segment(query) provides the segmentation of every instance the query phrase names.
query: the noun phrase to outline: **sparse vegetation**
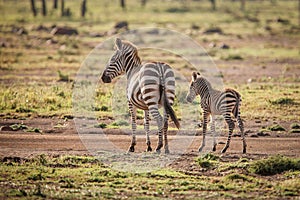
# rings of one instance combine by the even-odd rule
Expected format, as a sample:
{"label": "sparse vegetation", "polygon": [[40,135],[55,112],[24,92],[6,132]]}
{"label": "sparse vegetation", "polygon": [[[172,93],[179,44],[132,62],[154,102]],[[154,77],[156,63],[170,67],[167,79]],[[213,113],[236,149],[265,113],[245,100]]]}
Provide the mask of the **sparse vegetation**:
{"label": "sparse vegetation", "polygon": [[293,100],[295,99],[287,98],[281,98],[277,99],[272,101],[273,100],[268,101],[273,105],[294,105],[297,103]]}
{"label": "sparse vegetation", "polygon": [[273,131],[286,131],[286,129],[280,125],[279,124],[275,124],[267,128],[268,130]]}
{"label": "sparse vegetation", "polygon": [[200,157],[196,160],[199,165],[203,168],[210,168],[214,167],[214,165],[218,162],[219,158],[219,157],[213,154],[209,153],[206,154]]}
{"label": "sparse vegetation", "polygon": [[256,161],[250,164],[249,170],[250,172],[262,175],[272,175],[280,173],[287,171],[294,170],[300,170],[300,159],[295,159],[279,155],[275,156],[273,156],[266,159]]}
{"label": "sparse vegetation", "polygon": [[[222,172],[227,175],[204,176],[200,174],[190,175],[167,168],[157,171],[137,174],[115,171],[101,164],[98,160],[93,157],[81,156],[64,156],[54,157],[43,155],[37,157],[17,162],[12,160],[0,162],[0,174],[6,177],[5,180],[16,186],[11,188],[7,183],[1,187],[6,190],[5,197],[9,198],[24,197],[61,198],[112,198],[139,196],[142,194],[146,198],[153,196],[160,198],[171,198],[177,195],[187,198],[206,198],[209,194],[215,198],[229,196],[235,197],[252,198],[256,197],[258,191],[262,197],[274,198],[279,197],[283,198],[293,195],[299,195],[299,181],[296,177],[299,170],[299,162],[294,159],[285,157],[272,157],[262,160],[250,161],[250,170],[256,169],[254,173],[264,173],[267,171],[261,171],[263,167],[268,168],[267,173],[280,173],[284,171],[296,170],[293,175],[289,171],[288,178],[283,181],[276,179],[272,182],[268,182],[266,177],[236,172],[231,172],[235,168],[229,168]],[[228,164],[212,154],[207,154],[206,159],[218,161],[217,167]],[[237,166],[244,161],[249,162],[248,160],[231,161],[231,164]],[[287,175],[282,174],[280,178],[284,179]],[[211,169],[206,173],[211,173],[216,169]]]}
{"label": "sparse vegetation", "polygon": [[[298,137],[300,116],[299,73],[299,50],[300,32],[298,18],[297,1],[175,1],[148,1],[142,8],[137,0],[126,0],[126,11],[121,9],[118,1],[87,1],[84,19],[80,10],[80,1],[57,1],[65,4],[63,9],[59,3],[57,9],[52,9],[52,1],[42,1],[47,3],[47,16],[42,16],[40,2],[36,1],[34,17],[28,0],[0,1],[0,117],[1,127],[9,128],[4,134],[16,136],[28,131],[25,135],[44,136],[36,133],[47,134],[43,126],[29,125],[28,120],[46,118],[55,121],[73,119],[72,107],[79,102],[72,101],[72,95],[75,84],[77,71],[91,50],[117,32],[113,27],[117,22],[126,21],[130,30],[152,26],[174,30],[188,35],[207,51],[220,71],[212,76],[224,80],[224,86],[237,89],[242,95],[242,113],[247,129],[257,129],[264,127],[262,134],[275,134],[270,131],[290,132],[283,137]],[[241,158],[237,158],[233,155],[226,156],[210,153],[196,159],[185,168],[164,168],[158,171],[138,174],[116,171],[105,165],[93,157],[65,155],[61,156],[40,155],[33,158],[3,157],[0,163],[0,199],[119,199],[124,198],[157,199],[257,199],[287,199],[294,196],[300,197],[299,166],[299,158],[280,156],[272,156],[261,160],[250,153]],[[99,123],[90,128],[118,128],[130,125],[130,120],[115,119],[112,113],[111,99],[114,85],[99,85],[91,91],[95,93],[93,104],[86,103],[83,107],[93,111]],[[180,76],[177,80],[188,84],[191,71],[195,70],[188,61],[172,53],[158,49],[139,52],[144,61],[160,60],[170,63]],[[203,53],[183,48],[182,51],[188,51],[193,55],[201,57],[200,72],[206,75],[212,72],[206,64]],[[185,102],[185,90],[177,92],[174,106],[176,112],[180,112],[180,105]],[[73,30],[73,35],[59,35],[52,32],[55,27],[68,27]],[[53,131],[69,129],[69,123],[53,123]],[[88,88],[91,84],[89,74],[81,84]],[[141,120],[143,113],[138,111],[138,128],[142,129]],[[99,65],[96,61],[91,70],[98,73]],[[6,120],[14,121],[10,127]],[[81,95],[87,95],[88,90],[84,90]],[[247,2],[241,10],[241,2]],[[254,122],[260,125],[250,127]],[[212,12],[212,3],[216,4]],[[183,110],[179,115],[185,115]],[[172,43],[178,41],[166,41]],[[195,107],[199,108],[198,102]]]}

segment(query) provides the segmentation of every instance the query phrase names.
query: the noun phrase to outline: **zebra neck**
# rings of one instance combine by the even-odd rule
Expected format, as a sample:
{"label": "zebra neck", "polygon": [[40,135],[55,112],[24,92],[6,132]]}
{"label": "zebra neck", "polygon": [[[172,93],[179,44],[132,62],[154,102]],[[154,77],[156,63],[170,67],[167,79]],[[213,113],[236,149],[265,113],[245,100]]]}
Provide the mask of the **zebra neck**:
{"label": "zebra neck", "polygon": [[211,89],[207,87],[201,87],[198,92],[200,96],[201,99],[205,99],[210,97],[212,92],[212,89]]}
{"label": "zebra neck", "polygon": [[125,72],[126,70],[127,79],[130,79],[130,77],[139,71],[141,67],[141,62],[140,61],[136,62],[131,64],[133,65],[127,66]]}

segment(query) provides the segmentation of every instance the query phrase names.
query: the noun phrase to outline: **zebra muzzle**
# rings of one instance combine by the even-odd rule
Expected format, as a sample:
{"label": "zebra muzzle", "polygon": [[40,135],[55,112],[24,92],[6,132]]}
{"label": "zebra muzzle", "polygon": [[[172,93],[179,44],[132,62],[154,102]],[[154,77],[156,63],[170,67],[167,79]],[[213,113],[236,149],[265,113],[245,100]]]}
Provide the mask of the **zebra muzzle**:
{"label": "zebra muzzle", "polygon": [[188,96],[187,95],[186,99],[188,103],[191,103],[192,102],[192,98],[191,98]]}
{"label": "zebra muzzle", "polygon": [[111,78],[110,77],[105,75],[104,73],[101,78],[104,83],[111,83]]}

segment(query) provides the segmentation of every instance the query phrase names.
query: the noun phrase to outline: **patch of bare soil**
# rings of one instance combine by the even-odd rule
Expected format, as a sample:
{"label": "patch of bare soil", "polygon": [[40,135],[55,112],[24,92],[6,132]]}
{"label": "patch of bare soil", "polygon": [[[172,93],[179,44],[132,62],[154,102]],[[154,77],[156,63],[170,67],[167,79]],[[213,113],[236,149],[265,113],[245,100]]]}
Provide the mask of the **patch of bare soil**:
{"label": "patch of bare soil", "polygon": [[[0,119],[0,126],[8,126],[14,124],[22,123],[28,126],[36,127],[42,130],[42,133],[26,132],[24,130],[12,131],[0,131],[0,155],[1,159],[10,157],[23,158],[29,158],[40,154],[53,155],[91,155],[77,131],[73,120],[66,121],[55,118],[34,118],[23,121],[12,119],[6,120]],[[242,143],[240,137],[233,137],[230,147],[225,154],[221,154],[220,152],[227,138],[225,135],[218,137],[218,143],[216,154],[226,161],[237,160],[242,157],[253,159],[263,158],[269,155],[273,155],[280,154],[295,157],[300,156],[300,134],[285,134],[284,137],[279,134],[271,134],[270,136],[262,137],[246,137],[248,146],[247,150],[247,154],[242,154]],[[170,167],[192,173],[202,173],[196,165],[195,160],[200,154],[197,150],[202,140],[202,136],[181,135],[180,137],[184,138],[193,137],[189,146],[184,154],[177,160],[170,164]],[[104,133],[109,141],[113,143],[116,147],[126,152],[130,144],[131,137],[127,134],[122,134],[120,130],[114,129],[113,130],[107,129]],[[137,135],[136,153],[145,151],[146,147],[144,135]],[[171,142],[179,135],[169,134],[170,147],[172,150],[172,146],[177,144]],[[154,148],[157,142],[157,135],[153,134],[151,136],[152,148]],[[95,134],[89,134],[90,141],[94,139]],[[206,152],[210,151],[211,147],[207,145]],[[254,131],[256,127],[249,127]],[[208,141],[212,137],[208,135]]]}

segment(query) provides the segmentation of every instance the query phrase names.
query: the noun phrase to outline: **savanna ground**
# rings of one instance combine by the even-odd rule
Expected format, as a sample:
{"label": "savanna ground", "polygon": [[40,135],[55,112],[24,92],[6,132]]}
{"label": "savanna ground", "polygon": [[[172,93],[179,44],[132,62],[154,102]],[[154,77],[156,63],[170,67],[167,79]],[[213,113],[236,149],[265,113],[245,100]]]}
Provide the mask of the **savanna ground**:
{"label": "savanna ground", "polygon": [[[127,8],[124,12],[116,2],[106,1],[88,2],[88,11],[85,19],[79,16],[79,1],[67,1],[65,7],[71,10],[72,16],[60,17],[60,10],[52,10],[52,1],[48,1],[48,16],[44,17],[40,14],[34,18],[31,13],[29,1],[0,1],[0,109],[1,113],[0,150],[1,161],[0,166],[0,198],[96,199],[145,198],[222,198],[246,198],[279,199],[300,198],[300,164],[299,109],[300,55],[299,50],[300,32],[297,9],[298,1],[246,1],[245,11],[240,11],[240,1],[217,1],[217,11],[212,11],[209,1],[149,1],[144,8],[140,6],[140,1],[131,0],[127,2]],[[241,112],[246,127],[248,146],[247,154],[241,154],[241,142],[237,132],[227,153],[223,155],[219,153],[225,139],[226,133],[223,127],[216,153],[199,155],[196,150],[201,141],[201,136],[196,136],[192,144],[180,158],[157,171],[142,173],[120,172],[94,158],[86,149],[79,137],[73,121],[72,102],[72,93],[77,71],[88,54],[95,46],[111,36],[115,22],[127,20],[130,29],[152,26],[171,29],[188,35],[206,49],[220,71],[219,77],[223,78],[224,85],[237,89],[243,96]],[[91,105],[97,119],[92,130],[103,128],[104,132],[117,147],[126,150],[130,142],[130,137],[120,132],[117,127],[128,127],[128,122],[113,117],[110,97],[112,86],[103,87],[100,82],[95,92],[95,105]],[[169,63],[187,77],[191,72],[189,66],[176,56],[167,54],[162,56],[155,52],[143,54],[144,60],[162,60]],[[71,27],[77,29],[79,35],[52,35],[51,30],[54,25]],[[147,147],[141,134],[138,138],[137,153],[141,153]],[[156,134],[151,134],[153,146],[156,142]],[[176,131],[171,127],[171,140]],[[195,103],[195,112],[199,112],[199,105]],[[199,118],[194,121],[195,125],[199,122]],[[140,129],[143,121],[139,120]]]}

